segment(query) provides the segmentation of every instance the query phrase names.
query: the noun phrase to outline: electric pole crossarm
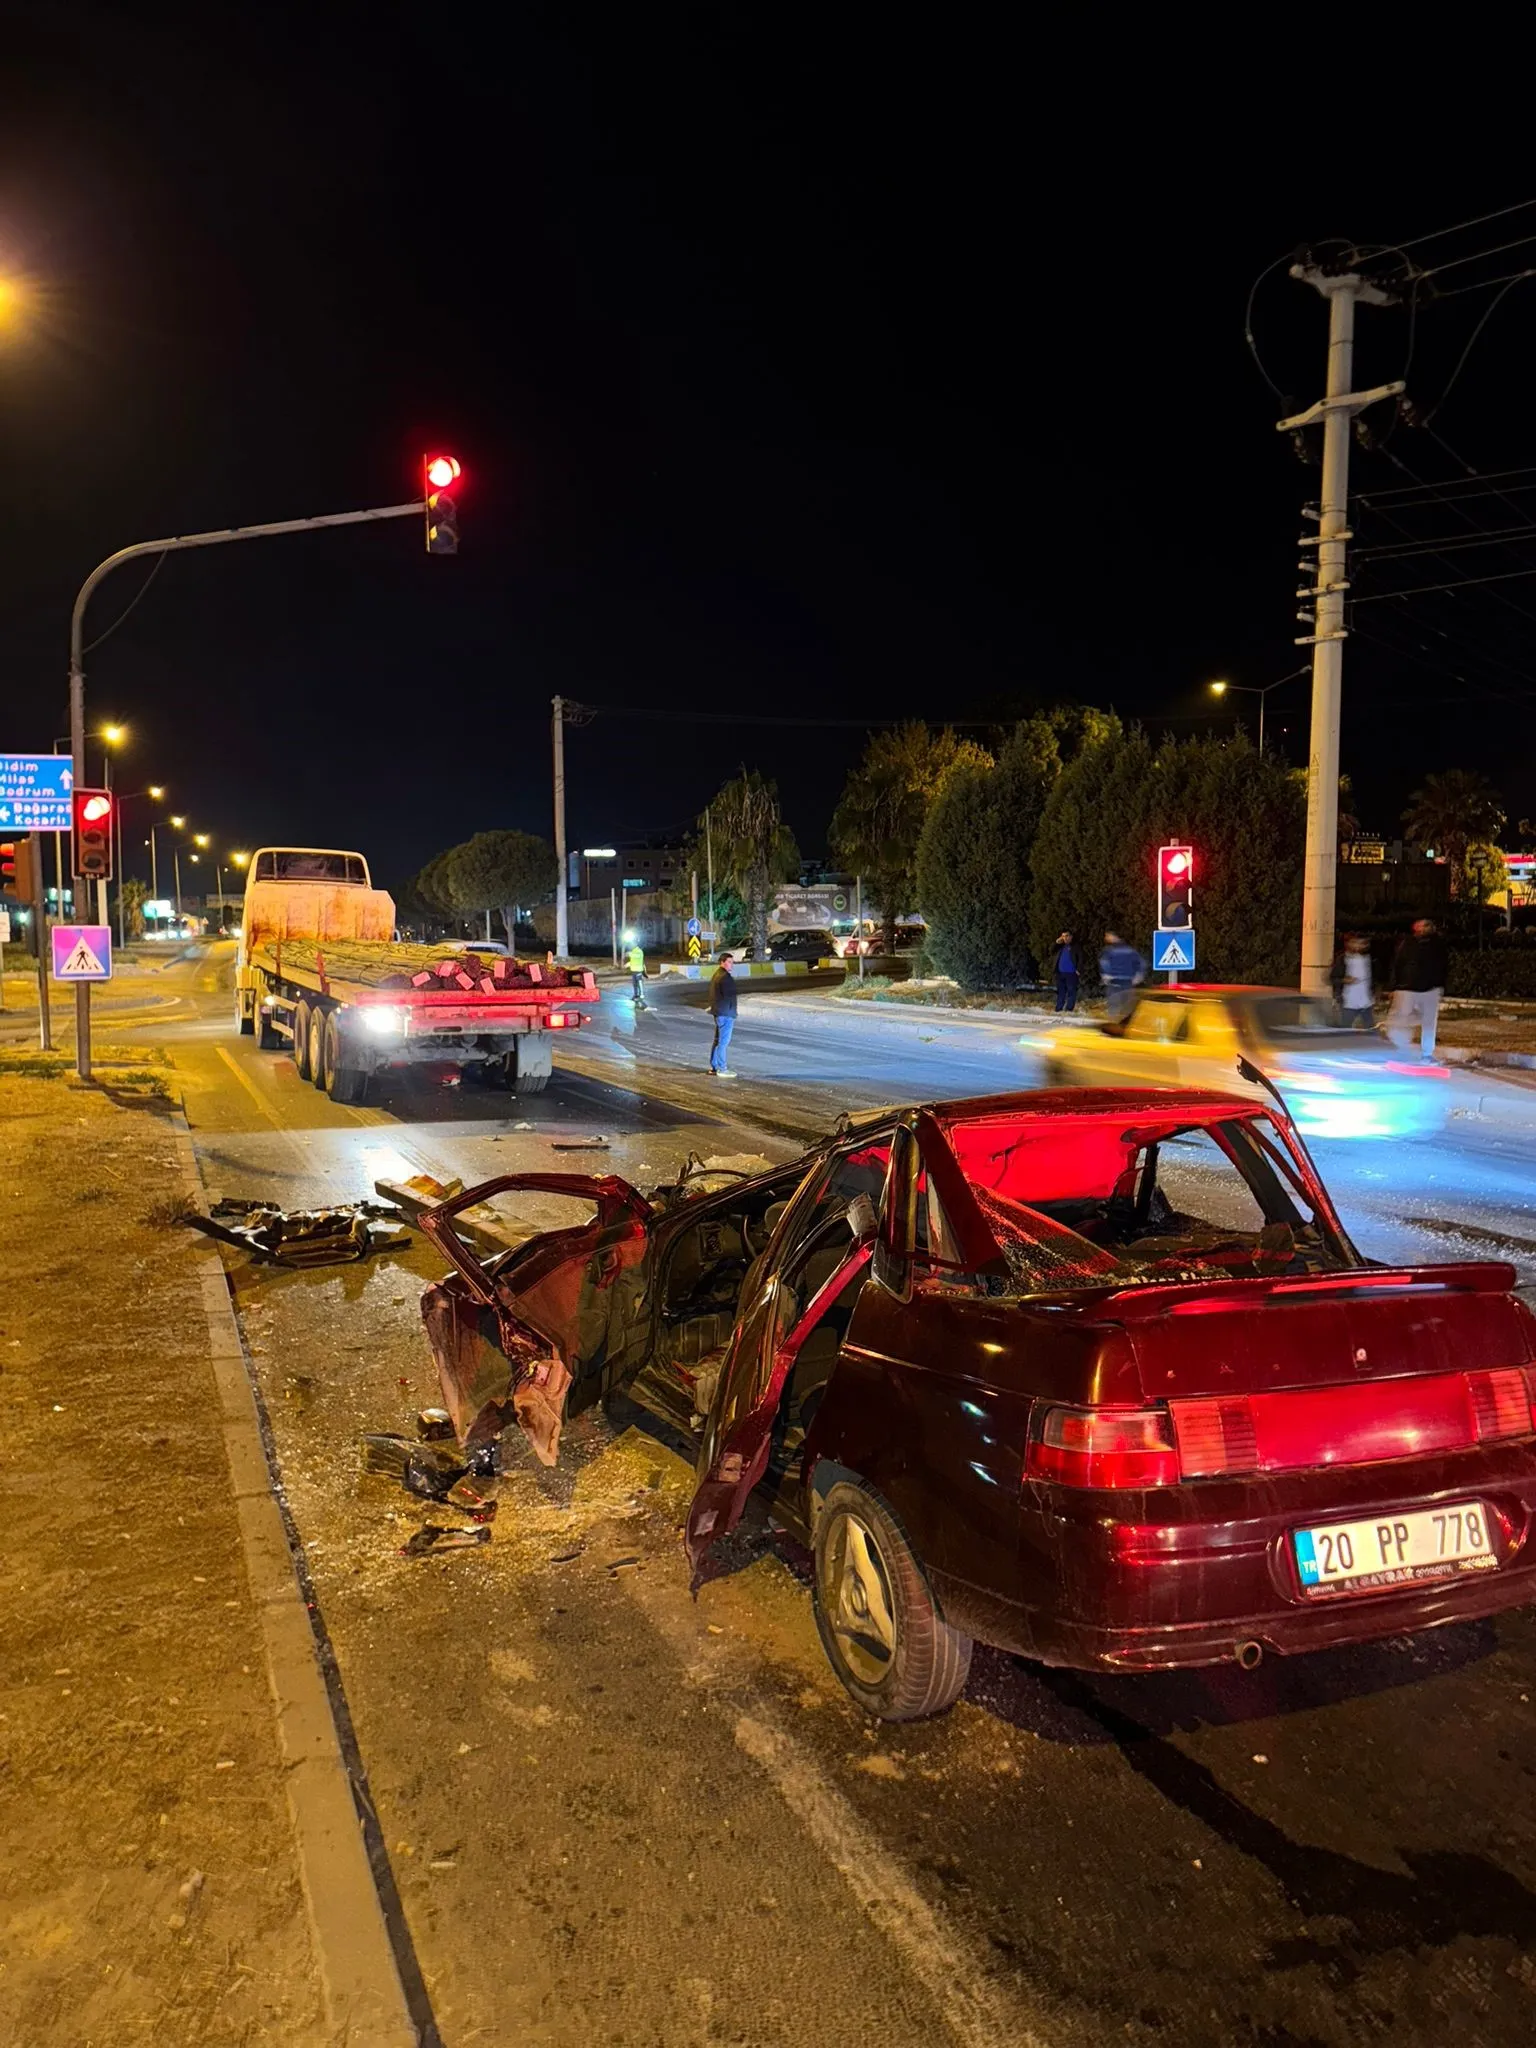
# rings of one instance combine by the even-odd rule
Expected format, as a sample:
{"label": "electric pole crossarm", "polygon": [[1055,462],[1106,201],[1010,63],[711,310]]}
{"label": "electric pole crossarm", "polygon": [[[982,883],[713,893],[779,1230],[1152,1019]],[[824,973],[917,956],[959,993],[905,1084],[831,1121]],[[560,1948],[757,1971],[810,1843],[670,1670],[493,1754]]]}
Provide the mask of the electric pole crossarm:
{"label": "electric pole crossarm", "polygon": [[1386,398],[1401,395],[1406,389],[1405,381],[1397,380],[1362,392],[1344,394],[1318,401],[1304,412],[1276,423],[1276,431],[1287,432],[1325,422],[1331,413],[1354,414]]}

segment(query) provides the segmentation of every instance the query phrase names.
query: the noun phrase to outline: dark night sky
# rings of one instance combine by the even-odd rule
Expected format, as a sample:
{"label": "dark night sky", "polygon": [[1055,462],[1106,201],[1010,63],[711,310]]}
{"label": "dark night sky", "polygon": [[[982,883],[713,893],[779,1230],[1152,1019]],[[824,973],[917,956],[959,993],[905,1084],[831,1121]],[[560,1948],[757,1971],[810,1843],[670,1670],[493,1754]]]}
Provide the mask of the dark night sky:
{"label": "dark night sky", "polygon": [[[686,713],[980,718],[1072,696],[1192,730],[1210,676],[1257,684],[1294,668],[1294,534],[1318,475],[1297,465],[1242,340],[1244,301],[1258,271],[1305,240],[1401,241],[1529,196],[1516,118],[1437,69],[1405,102],[1375,72],[1327,172],[1301,88],[1267,101],[1235,53],[1226,85],[1200,88],[1172,49],[1052,52],[988,41],[987,16],[932,15],[923,40],[782,10],[513,9],[481,40],[467,10],[8,8],[0,147],[0,255],[36,281],[36,331],[0,347],[0,443],[11,485],[0,574],[0,746],[44,746],[61,725],[72,591],[97,559],[128,540],[409,498],[429,443],[464,460],[460,557],[429,561],[414,523],[171,557],[129,621],[87,660],[90,714],[132,724],[131,788],[158,778],[226,847],[289,839],[361,846],[396,881],[442,845],[494,824],[549,832],[549,697],[683,713],[675,723],[603,717],[569,740],[572,844],[681,825],[742,760],[776,774],[802,847],[816,853],[860,730],[688,722]],[[1516,818],[1534,813],[1532,579],[1363,609],[1346,657],[1345,757],[1365,820],[1389,829],[1419,774],[1455,762],[1490,772]],[[1429,434],[1406,425],[1355,470],[1366,491],[1536,463],[1528,390],[1536,281],[1504,299]],[[1257,295],[1264,358],[1299,406],[1321,389],[1325,313],[1280,267]],[[1490,294],[1474,292],[1420,311],[1409,380],[1425,406],[1438,398]],[[1359,566],[1356,594],[1536,565],[1528,541]],[[1522,477],[1511,499],[1398,510],[1413,535],[1432,540],[1530,519]],[[1410,323],[1402,311],[1362,312],[1358,383],[1400,373]],[[1442,260],[1536,230],[1536,210],[1427,248]],[[1292,759],[1304,759],[1304,688],[1268,700]],[[89,630],[106,629],[143,579],[130,567],[94,600]],[[1535,243],[1443,281],[1493,277],[1536,256]],[[1401,536],[1369,513],[1362,543]]]}

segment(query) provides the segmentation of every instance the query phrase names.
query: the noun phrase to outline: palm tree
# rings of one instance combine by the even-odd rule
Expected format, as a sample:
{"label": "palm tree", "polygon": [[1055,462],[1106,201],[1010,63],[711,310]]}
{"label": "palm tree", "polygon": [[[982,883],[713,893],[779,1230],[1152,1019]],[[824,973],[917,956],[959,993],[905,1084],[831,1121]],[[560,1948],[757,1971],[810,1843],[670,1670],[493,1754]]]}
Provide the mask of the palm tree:
{"label": "palm tree", "polygon": [[1495,841],[1505,819],[1498,793],[1483,775],[1471,770],[1456,768],[1427,775],[1422,787],[1413,793],[1403,817],[1406,838],[1416,846],[1432,850],[1449,861],[1453,894],[1460,896],[1465,885],[1467,852],[1473,843]]}
{"label": "palm tree", "polygon": [[754,959],[767,957],[767,926],[771,894],[776,883],[794,876],[799,856],[792,836],[783,823],[776,784],[745,768],[716,795],[707,813],[716,873],[734,886],[747,905],[749,950]]}

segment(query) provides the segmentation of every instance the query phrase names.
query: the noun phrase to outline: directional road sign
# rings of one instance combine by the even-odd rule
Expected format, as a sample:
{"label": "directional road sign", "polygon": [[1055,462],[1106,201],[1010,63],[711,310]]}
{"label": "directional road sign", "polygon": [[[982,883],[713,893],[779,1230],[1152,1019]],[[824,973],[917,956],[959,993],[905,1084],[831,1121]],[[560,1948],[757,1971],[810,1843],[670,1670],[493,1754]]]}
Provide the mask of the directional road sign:
{"label": "directional road sign", "polygon": [[105,981],[111,978],[111,929],[105,925],[53,925],[51,932],[53,959],[53,975],[56,980],[71,982]]}
{"label": "directional road sign", "polygon": [[702,922],[696,917],[690,917],[687,921],[685,929],[687,936],[691,938],[700,936],[702,932]]}
{"label": "directional road sign", "polygon": [[1196,944],[1194,928],[1174,929],[1159,929],[1154,932],[1152,958],[1153,971],[1187,971],[1194,969],[1196,957]]}
{"label": "directional road sign", "polygon": [[72,827],[71,804],[73,777],[71,756],[0,753],[0,831],[70,831]]}

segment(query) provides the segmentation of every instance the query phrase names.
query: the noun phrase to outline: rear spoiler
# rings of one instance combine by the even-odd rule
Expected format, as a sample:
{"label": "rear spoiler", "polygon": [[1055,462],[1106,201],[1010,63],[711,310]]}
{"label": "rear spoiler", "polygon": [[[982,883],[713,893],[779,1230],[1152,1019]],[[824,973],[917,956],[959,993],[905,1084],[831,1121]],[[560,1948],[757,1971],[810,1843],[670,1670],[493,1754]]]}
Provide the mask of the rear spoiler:
{"label": "rear spoiler", "polygon": [[[1513,1265],[1495,1261],[1467,1261],[1450,1264],[1395,1268],[1372,1266],[1304,1276],[1256,1276],[1198,1283],[1145,1284],[1076,1297],[1076,1304],[1095,1320],[1138,1321],[1171,1314],[1203,1314],[1239,1311],[1264,1303],[1335,1298],[1368,1299],[1406,1291],[1453,1293],[1510,1293],[1518,1279]],[[1073,1297],[1052,1297],[1052,1306],[1074,1306]]]}

